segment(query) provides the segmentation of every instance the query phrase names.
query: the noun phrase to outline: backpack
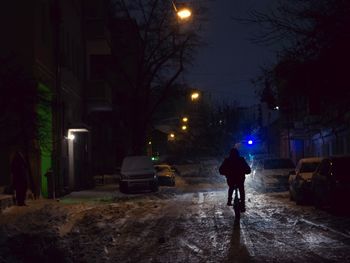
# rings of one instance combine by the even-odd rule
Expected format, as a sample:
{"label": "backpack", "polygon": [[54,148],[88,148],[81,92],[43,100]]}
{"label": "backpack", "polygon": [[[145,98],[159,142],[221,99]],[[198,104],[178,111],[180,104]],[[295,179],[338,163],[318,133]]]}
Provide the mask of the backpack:
{"label": "backpack", "polygon": [[229,160],[226,158],[220,166],[219,169],[219,173],[222,175],[227,176],[232,170]]}

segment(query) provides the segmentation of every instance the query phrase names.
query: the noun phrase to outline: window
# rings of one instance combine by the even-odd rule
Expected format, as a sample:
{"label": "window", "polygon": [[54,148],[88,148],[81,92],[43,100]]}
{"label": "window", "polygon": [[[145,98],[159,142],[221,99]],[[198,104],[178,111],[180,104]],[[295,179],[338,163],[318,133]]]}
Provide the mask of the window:
{"label": "window", "polygon": [[319,164],[319,162],[306,162],[308,163],[303,163],[301,167],[300,172],[310,172],[308,173],[314,172],[317,168]]}
{"label": "window", "polygon": [[171,169],[167,167],[157,166],[155,166],[155,170],[158,172],[171,172]]}

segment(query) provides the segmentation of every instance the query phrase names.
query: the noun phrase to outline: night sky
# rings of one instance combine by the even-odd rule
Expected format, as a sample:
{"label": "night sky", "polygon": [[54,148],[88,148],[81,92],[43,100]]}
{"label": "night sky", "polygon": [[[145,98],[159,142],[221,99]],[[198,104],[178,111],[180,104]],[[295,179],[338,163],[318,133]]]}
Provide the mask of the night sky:
{"label": "night sky", "polygon": [[260,30],[257,26],[243,24],[235,21],[230,17],[246,17],[249,10],[254,9],[261,11],[268,10],[278,0],[215,0],[209,2],[208,21],[205,25],[203,36],[206,43],[198,52],[193,68],[189,69],[187,73],[186,78],[191,87],[197,88],[211,94],[215,101],[229,103],[234,100],[238,102],[240,106],[248,106],[258,103],[258,99],[254,91],[255,89],[251,83],[251,79],[255,78],[260,73],[259,66],[273,62],[275,56],[272,48],[251,43],[250,38]]}

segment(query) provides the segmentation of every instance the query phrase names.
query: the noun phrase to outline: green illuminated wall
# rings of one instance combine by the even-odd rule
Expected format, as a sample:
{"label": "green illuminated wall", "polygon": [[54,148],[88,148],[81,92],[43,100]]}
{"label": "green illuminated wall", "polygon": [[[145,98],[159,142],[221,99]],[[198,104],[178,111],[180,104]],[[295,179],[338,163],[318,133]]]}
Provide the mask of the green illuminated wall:
{"label": "green illuminated wall", "polygon": [[52,95],[51,91],[49,87],[39,82],[38,89],[40,96],[40,98],[37,109],[39,127],[38,128],[38,139],[39,139],[41,155],[40,154],[41,162],[41,168],[40,166],[41,174],[41,192],[44,197],[48,197],[48,186],[47,179],[45,176],[46,172],[51,168],[52,162],[52,112],[51,103]]}

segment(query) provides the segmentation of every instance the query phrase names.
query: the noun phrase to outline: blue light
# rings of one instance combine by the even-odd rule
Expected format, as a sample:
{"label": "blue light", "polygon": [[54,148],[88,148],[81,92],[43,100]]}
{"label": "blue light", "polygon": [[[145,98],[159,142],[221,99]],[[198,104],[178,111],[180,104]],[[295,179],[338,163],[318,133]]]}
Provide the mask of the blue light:
{"label": "blue light", "polygon": [[253,144],[253,141],[252,140],[248,140],[248,144],[251,145]]}

